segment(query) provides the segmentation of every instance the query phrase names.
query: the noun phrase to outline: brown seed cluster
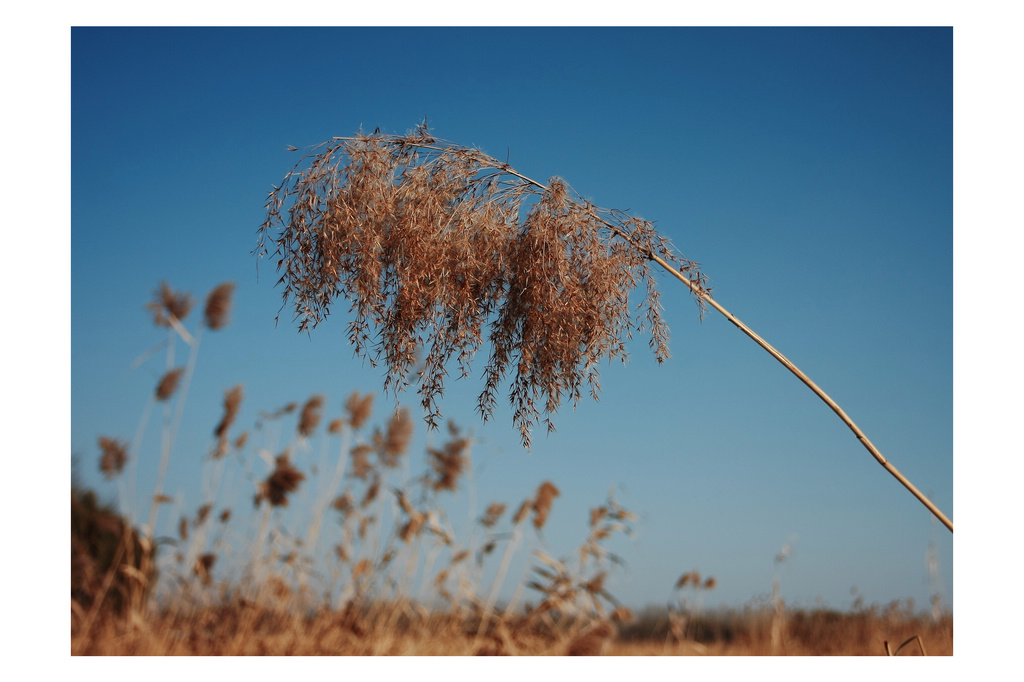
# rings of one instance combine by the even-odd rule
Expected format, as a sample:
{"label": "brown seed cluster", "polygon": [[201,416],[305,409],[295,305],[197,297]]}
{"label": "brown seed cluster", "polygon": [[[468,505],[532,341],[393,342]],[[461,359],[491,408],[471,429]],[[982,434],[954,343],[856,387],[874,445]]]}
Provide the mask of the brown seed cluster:
{"label": "brown seed cluster", "polygon": [[209,585],[212,580],[211,572],[216,559],[216,555],[211,553],[206,553],[197,557],[193,570],[194,574],[199,577],[203,585]]}
{"label": "brown seed cluster", "polygon": [[291,465],[289,458],[289,454],[286,452],[275,459],[276,465],[274,471],[260,484],[259,489],[254,501],[257,506],[265,499],[269,501],[272,506],[288,506],[287,495],[295,491],[305,476]]}
{"label": "brown seed cluster", "polygon": [[554,498],[559,496],[560,492],[556,486],[549,481],[542,483],[538,490],[532,505],[532,509],[534,513],[533,525],[539,530],[544,526],[549,515]]}
{"label": "brown seed cluster", "polygon": [[123,469],[127,461],[128,445],[123,441],[100,436],[98,439],[98,443],[101,450],[100,468],[106,478],[111,479],[118,475]]}
{"label": "brown seed cluster", "polygon": [[470,439],[461,435],[453,423],[449,423],[450,438],[441,449],[428,448],[429,463],[437,477],[430,483],[434,491],[447,490],[453,492],[456,488],[458,479],[467,466],[468,458],[467,452],[471,444]]}
{"label": "brown seed cluster", "polygon": [[[214,434],[218,439],[218,446],[214,453],[215,459],[222,456],[228,451],[228,443],[227,432],[234,421],[243,398],[243,388],[240,384],[227,391],[223,402],[224,414],[221,420],[215,428]],[[236,445],[240,450],[246,441],[241,438],[247,434],[243,433],[239,438],[241,443],[236,440]]]}
{"label": "brown seed cluster", "polygon": [[186,368],[181,367],[166,372],[161,379],[155,391],[155,398],[159,401],[165,401],[169,399],[177,389],[181,376]]}
{"label": "brown seed cluster", "polygon": [[[545,187],[480,151],[437,140],[422,126],[408,136],[364,135],[333,140],[313,148],[268,196],[266,220],[260,229],[256,255],[275,257],[285,306],[292,304],[300,330],[309,330],[326,317],[336,298],[344,296],[350,304],[349,339],[359,356],[387,365],[385,387],[400,391],[415,381],[429,425],[436,426],[449,363],[455,361],[463,377],[469,374],[470,361],[486,343],[490,348],[477,408],[484,419],[491,417],[500,386],[510,374],[514,421],[527,448],[532,427],[541,419],[552,430],[551,417],[565,399],[577,404],[584,391],[599,395],[598,366],[603,358],[626,358],[625,344],[633,332],[650,327],[652,348],[659,362],[668,357],[668,336],[650,266],[654,254],[675,265],[702,289],[707,287],[696,263],[682,259],[649,222],[593,206],[556,177]],[[647,291],[639,305],[630,306],[630,292],[642,283]]]}
{"label": "brown seed cluster", "polygon": [[499,503],[491,503],[488,507],[484,515],[480,520],[481,525],[487,528],[492,528],[500,518],[506,509],[506,505]]}
{"label": "brown seed cluster", "polygon": [[300,414],[299,421],[297,429],[299,434],[304,437],[309,437],[320,422],[322,415],[322,409],[325,398],[321,395],[313,395],[304,405]]}
{"label": "brown seed cluster", "polygon": [[359,429],[369,418],[372,412],[372,405],[374,396],[372,393],[361,397],[358,392],[353,392],[347,399],[345,403],[345,407],[349,415],[349,420],[353,428]]}
{"label": "brown seed cluster", "polygon": [[165,282],[161,282],[159,289],[154,294],[154,300],[147,304],[146,308],[153,312],[154,322],[157,326],[172,327],[171,317],[180,322],[186,317],[194,304],[194,301],[188,293],[175,293]]}
{"label": "brown seed cluster", "polygon": [[402,408],[394,412],[388,424],[386,431],[382,434],[379,430],[375,431],[373,438],[375,448],[381,463],[388,468],[396,468],[399,463],[399,456],[406,452],[413,434],[414,426],[406,408]]}
{"label": "brown seed cluster", "polygon": [[218,330],[227,325],[231,302],[231,297],[235,287],[234,282],[227,282],[219,285],[211,291],[206,300],[204,315],[206,326],[212,330]]}

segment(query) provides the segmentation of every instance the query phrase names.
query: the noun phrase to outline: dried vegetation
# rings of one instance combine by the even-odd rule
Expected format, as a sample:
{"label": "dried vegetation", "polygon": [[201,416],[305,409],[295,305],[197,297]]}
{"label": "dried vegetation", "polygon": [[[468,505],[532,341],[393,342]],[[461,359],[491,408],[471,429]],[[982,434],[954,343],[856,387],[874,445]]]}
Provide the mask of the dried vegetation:
{"label": "dried vegetation", "polygon": [[[626,342],[637,330],[650,329],[650,345],[659,362],[668,357],[668,336],[650,264],[655,255],[675,265],[705,292],[706,280],[696,264],[683,258],[647,222],[617,211],[600,209],[573,192],[563,180],[553,177],[546,187],[479,151],[436,139],[422,126],[408,136],[368,135],[335,139],[311,149],[270,195],[256,253],[275,260],[285,305],[291,304],[300,330],[309,330],[324,319],[339,296],[350,304],[349,338],[357,353],[388,368],[385,389],[402,390],[415,382],[429,425],[438,425],[445,378],[453,362],[462,376],[470,375],[470,361],[484,345],[489,348],[477,410],[485,420],[492,415],[500,386],[510,374],[513,419],[526,446],[538,420],[553,429],[552,416],[565,399],[577,404],[585,392],[597,399],[600,388],[598,366],[603,359],[627,358]],[[632,306],[630,293],[643,285],[643,299]]]}

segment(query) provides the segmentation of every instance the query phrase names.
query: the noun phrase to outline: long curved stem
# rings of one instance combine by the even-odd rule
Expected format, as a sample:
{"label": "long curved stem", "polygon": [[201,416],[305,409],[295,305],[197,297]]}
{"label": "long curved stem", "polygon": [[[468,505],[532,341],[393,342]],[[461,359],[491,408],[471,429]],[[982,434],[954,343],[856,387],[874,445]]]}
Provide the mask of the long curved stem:
{"label": "long curved stem", "polygon": [[788,359],[762,338],[712,298],[707,292],[698,287],[681,273],[655,254],[649,254],[650,258],[675,277],[688,285],[690,289],[704,301],[720,312],[727,319],[764,349],[788,369],[829,406],[850,429],[861,443],[882,466],[920,501],[953,533],[953,522],[888,461],[839,405]]}
{"label": "long curved stem", "polygon": [[[645,252],[648,257],[689,287],[692,292],[718,311],[745,334],[752,339],[788,369],[829,406],[850,429],[861,443],[880,464],[922,503],[953,533],[953,523],[929,498],[922,493],[894,466],[889,462],[838,404],[787,358],[712,298],[709,293],[656,254],[640,247],[625,233],[615,225],[601,218],[594,212],[594,217],[602,222],[615,233],[629,243]],[[548,190],[546,186],[516,172],[505,164],[501,169],[543,190]]]}

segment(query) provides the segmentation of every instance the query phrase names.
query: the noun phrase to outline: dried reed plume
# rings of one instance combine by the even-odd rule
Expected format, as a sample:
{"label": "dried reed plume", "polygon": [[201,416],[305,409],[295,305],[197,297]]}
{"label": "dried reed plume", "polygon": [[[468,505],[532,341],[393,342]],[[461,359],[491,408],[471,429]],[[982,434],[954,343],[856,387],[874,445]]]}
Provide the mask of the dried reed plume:
{"label": "dried reed plume", "polygon": [[[325,318],[334,299],[342,295],[350,302],[349,338],[359,356],[388,367],[385,389],[403,390],[415,378],[428,424],[436,427],[449,360],[456,360],[462,376],[469,375],[469,362],[486,341],[491,346],[477,409],[485,420],[491,416],[500,384],[511,371],[514,421],[528,447],[531,429],[541,419],[552,430],[551,418],[565,398],[577,404],[585,389],[596,399],[599,389],[597,365],[602,358],[627,358],[625,343],[633,332],[650,327],[652,348],[659,362],[668,357],[668,329],[663,322],[649,258],[652,253],[676,264],[703,288],[705,281],[696,264],[683,258],[645,221],[591,205],[556,177],[545,187],[477,150],[434,139],[423,125],[407,136],[375,135],[333,139],[308,152],[267,199],[267,219],[260,229],[256,255],[276,257],[285,306],[292,302],[300,330],[309,330]],[[642,282],[647,292],[634,316],[628,294]],[[421,345],[427,351],[420,367],[418,357]]]}
{"label": "dried reed plume", "polygon": [[[218,439],[218,446],[214,454],[215,457],[221,457],[227,452],[228,446],[227,432],[236,417],[240,405],[243,398],[243,388],[240,384],[227,391],[223,402],[224,414],[221,420],[215,428],[214,434]],[[240,450],[246,441],[242,438],[247,435],[243,433],[239,438],[241,444],[236,440],[236,448]]]}
{"label": "dried reed plume", "polygon": [[365,444],[359,444],[352,448],[350,452],[351,466],[351,476],[365,481],[368,475],[374,471],[374,465],[369,461],[369,456],[373,451],[372,446]]}
{"label": "dried reed plume", "polygon": [[434,491],[448,490],[453,492],[456,488],[458,479],[467,465],[468,457],[466,453],[471,443],[470,439],[460,436],[453,423],[448,423],[451,437],[441,449],[428,448],[429,462],[437,477],[431,484]]}
{"label": "dried reed plume", "polygon": [[[268,195],[266,219],[259,229],[255,255],[275,258],[283,297],[282,310],[291,303],[300,330],[309,330],[325,318],[339,295],[349,301],[349,339],[356,353],[374,365],[382,359],[387,367],[384,389],[402,390],[415,380],[428,425],[436,428],[449,362],[455,360],[463,377],[469,375],[470,362],[486,341],[490,348],[477,408],[483,420],[492,417],[499,387],[510,372],[513,421],[528,449],[532,428],[541,420],[552,431],[552,417],[565,398],[577,405],[585,389],[596,400],[600,389],[597,367],[602,359],[627,358],[626,344],[633,332],[651,328],[650,345],[659,363],[668,357],[668,336],[650,264],[654,263],[685,284],[696,299],[702,316],[708,304],[780,362],[835,412],[876,460],[952,532],[952,521],[888,461],[838,404],[783,355],[713,299],[698,263],[685,259],[649,223],[620,211],[597,208],[555,177],[545,186],[478,150],[433,138],[424,123],[405,136],[376,134],[339,137],[312,147]],[[647,291],[637,308],[630,306],[630,292],[642,284]]]}
{"label": "dried reed plume", "polygon": [[123,441],[100,436],[98,439],[98,443],[101,450],[100,465],[100,469],[107,479],[112,479],[121,473],[127,461],[128,444]]}
{"label": "dried reed plume", "polygon": [[213,289],[207,297],[204,312],[204,319],[207,327],[212,330],[217,330],[226,326],[231,305],[231,296],[235,287],[234,282],[225,282]]}
{"label": "dried reed plume", "polygon": [[289,461],[289,453],[285,452],[275,459],[276,465],[274,470],[265,481],[261,483],[254,501],[257,507],[265,499],[269,501],[272,506],[288,506],[287,495],[297,489],[301,482],[306,476],[294,468]]}
{"label": "dried reed plume", "polygon": [[700,576],[698,571],[692,571],[682,575],[678,580],[675,586],[678,590],[689,584],[699,587],[700,583]]}
{"label": "dried reed plume", "polygon": [[301,412],[297,429],[299,434],[304,437],[310,436],[321,420],[321,412],[324,401],[323,395],[313,395],[304,405]]}
{"label": "dried reed plume", "polygon": [[189,293],[174,293],[165,282],[161,282],[160,287],[154,294],[154,300],[147,304],[146,308],[152,311],[154,316],[154,323],[158,326],[171,328],[173,324],[171,320],[182,321],[189,313],[194,303]]}
{"label": "dried reed plume", "polygon": [[213,554],[207,553],[197,557],[193,570],[194,574],[199,577],[203,585],[209,585],[212,580],[211,571],[217,557]]}
{"label": "dried reed plume", "polygon": [[350,493],[346,492],[345,494],[337,496],[332,503],[331,507],[343,514],[341,515],[346,515],[354,509],[354,502]]}
{"label": "dried reed plume", "polygon": [[345,402],[345,407],[349,414],[349,420],[353,428],[357,429],[361,427],[370,416],[372,411],[373,394],[368,394],[360,398],[359,392],[353,392]]}
{"label": "dried reed plume", "polygon": [[548,516],[552,505],[553,499],[561,494],[558,489],[552,482],[547,482],[542,483],[538,490],[532,505],[532,509],[534,513],[533,523],[536,529],[540,530],[546,522]]}
{"label": "dried reed plume", "polygon": [[398,457],[405,453],[411,440],[414,428],[413,423],[409,416],[407,408],[395,410],[383,435],[378,429],[374,434],[374,445],[382,464],[389,468],[396,468],[399,463]]}
{"label": "dried reed plume", "polygon": [[491,503],[488,507],[484,516],[480,518],[480,523],[486,528],[492,528],[498,521],[506,509],[506,505],[498,503]]}
{"label": "dried reed plume", "polygon": [[155,392],[155,398],[159,401],[166,401],[172,396],[177,389],[181,376],[185,370],[185,367],[181,367],[169,371],[165,373],[159,382]]}

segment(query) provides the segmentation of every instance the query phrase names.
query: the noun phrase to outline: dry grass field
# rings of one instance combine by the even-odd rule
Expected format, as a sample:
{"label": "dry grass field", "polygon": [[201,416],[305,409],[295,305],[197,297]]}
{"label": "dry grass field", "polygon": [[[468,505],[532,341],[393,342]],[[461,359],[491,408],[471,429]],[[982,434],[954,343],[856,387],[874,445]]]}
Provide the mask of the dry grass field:
{"label": "dry grass field", "polygon": [[72,653],[76,655],[182,655],[201,656],[238,655],[313,656],[554,656],[569,655],[592,656],[882,656],[907,642],[898,655],[953,655],[952,617],[948,616],[937,621],[905,614],[802,612],[788,613],[779,643],[772,640],[771,614],[753,613],[726,616],[712,629],[702,632],[697,640],[678,640],[656,622],[643,623],[647,628],[600,620],[554,626],[528,617],[503,620],[477,635],[479,617],[426,613],[410,605],[374,606],[361,613],[323,611],[303,616],[248,604],[228,604],[182,612],[155,614],[139,621],[108,616],[94,623],[88,632],[72,627]]}

